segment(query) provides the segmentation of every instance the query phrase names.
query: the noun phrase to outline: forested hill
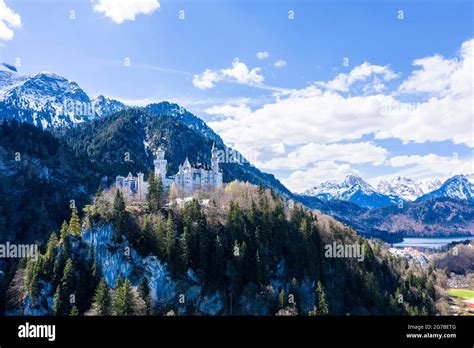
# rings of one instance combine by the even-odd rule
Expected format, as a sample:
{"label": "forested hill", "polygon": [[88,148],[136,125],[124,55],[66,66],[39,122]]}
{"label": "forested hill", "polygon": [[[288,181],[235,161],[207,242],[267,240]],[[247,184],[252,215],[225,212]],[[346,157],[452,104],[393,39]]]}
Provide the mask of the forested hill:
{"label": "forested hill", "polygon": [[52,231],[58,229],[63,221],[69,217],[71,206],[75,205],[79,210],[88,202],[100,184],[100,173],[86,158],[77,157],[62,140],[56,138],[50,133],[32,125],[14,121],[0,123],[0,241],[25,242],[45,241]]}
{"label": "forested hill", "polygon": [[[18,301],[6,302],[7,314],[72,315],[142,315],[147,314],[166,315],[329,315],[435,314],[439,295],[434,286],[435,276],[432,270],[426,273],[402,259],[390,257],[376,244],[364,240],[351,230],[328,217],[307,210],[298,205],[288,206],[276,193],[248,184],[234,182],[182,205],[170,197],[172,204],[165,204],[166,200],[153,185],[145,207],[126,207],[121,193],[115,189],[98,193],[82,220],[82,230],[74,212],[70,222],[51,235],[47,248],[37,262],[31,262],[18,268],[7,292]],[[358,255],[327,255],[327,247],[333,245],[360,246]],[[68,299],[71,292],[77,295],[73,305]]]}
{"label": "forested hill", "polygon": [[234,180],[247,181],[254,184],[272,188],[277,192],[288,197],[292,196],[291,192],[278,181],[273,175],[261,172],[239,154],[224,144],[220,137],[209,128],[197,117],[189,113],[179,114],[176,110],[176,104],[170,104],[165,102],[142,108],[132,108],[120,111],[105,118],[83,124],[62,132],[62,135],[77,154],[86,156],[100,167],[103,174],[108,176],[112,180],[118,175],[126,175],[130,172],[135,173],[140,171],[146,174],[153,169],[153,153],[159,147],[165,148],[168,164],[168,174],[172,175],[178,171],[178,166],[183,163],[186,157],[193,163],[200,163],[210,165],[211,148],[213,143],[222,151],[224,162],[220,164],[224,174],[224,182],[230,182]]}

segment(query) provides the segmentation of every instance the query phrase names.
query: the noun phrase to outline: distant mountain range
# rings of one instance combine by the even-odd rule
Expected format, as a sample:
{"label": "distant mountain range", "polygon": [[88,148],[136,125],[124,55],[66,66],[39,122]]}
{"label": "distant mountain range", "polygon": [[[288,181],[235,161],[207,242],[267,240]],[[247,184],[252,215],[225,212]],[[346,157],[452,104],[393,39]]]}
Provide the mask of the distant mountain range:
{"label": "distant mountain range", "polygon": [[434,198],[452,198],[472,201],[474,196],[474,174],[457,175],[447,180],[443,183],[439,180],[430,180],[418,182],[408,178],[398,176],[389,181],[385,180],[380,181],[376,189],[371,185],[358,176],[350,175],[340,182],[330,181],[325,182],[305,192],[302,196],[308,196],[317,198],[323,201],[330,201],[339,200],[353,203],[364,208],[379,208],[406,202],[418,201],[422,201]]}
{"label": "distant mountain range", "polygon": [[396,202],[397,197],[382,194],[378,192],[368,183],[358,176],[353,175],[349,175],[342,182],[338,183],[334,181],[327,181],[305,192],[304,195],[318,198],[324,201],[335,200],[339,200],[351,202],[363,207],[374,208],[387,206]]}
{"label": "distant mountain range", "polygon": [[442,183],[438,181],[418,183],[407,178],[397,177],[390,181],[384,181],[379,184],[376,189],[359,177],[349,176],[340,183],[326,182],[300,195],[294,197],[310,208],[320,210],[355,228],[358,232],[370,236],[378,237],[391,242],[400,240],[402,236],[423,236],[472,235],[474,230],[474,216],[473,191],[474,174],[467,175],[456,175]]}

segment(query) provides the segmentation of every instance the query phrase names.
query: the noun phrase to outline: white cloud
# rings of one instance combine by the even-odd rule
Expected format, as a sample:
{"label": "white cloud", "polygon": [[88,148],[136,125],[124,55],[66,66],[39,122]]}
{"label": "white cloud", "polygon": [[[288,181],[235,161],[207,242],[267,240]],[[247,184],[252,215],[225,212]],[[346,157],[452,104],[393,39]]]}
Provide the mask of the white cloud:
{"label": "white cloud", "polygon": [[222,75],[233,78],[240,84],[258,84],[264,81],[263,75],[259,75],[260,68],[249,69],[246,64],[240,62],[238,58],[235,58],[232,63],[232,68],[222,70]]}
{"label": "white cloud", "polygon": [[[345,98],[337,94],[328,92],[322,94],[312,93],[302,96],[291,96],[287,98],[281,98],[274,102],[265,105],[250,113],[232,109],[222,109],[222,115],[227,117],[224,124],[218,120],[210,122],[210,126],[218,132],[227,141],[233,143],[241,142],[256,147],[266,147],[282,140],[289,145],[298,145],[311,142],[324,144],[350,140],[360,139],[363,135],[373,133],[383,128],[386,121],[380,114],[381,107],[390,100],[390,97],[380,96],[359,97]],[[233,110],[234,115],[228,111]]]}
{"label": "white cloud", "polygon": [[216,82],[218,82],[221,78],[218,73],[213,71],[209,69],[206,69],[203,73],[195,75],[194,74],[193,81],[194,86],[200,89],[207,89],[212,88],[214,87]]}
{"label": "white cloud", "polygon": [[333,91],[348,92],[350,87],[355,83],[360,81],[361,82],[367,81],[371,77],[380,76],[377,79],[377,83],[378,87],[376,91],[380,91],[382,86],[384,87],[381,81],[390,81],[400,76],[394,72],[387,66],[374,65],[364,62],[364,63],[356,67],[349,73],[341,73],[337,75],[335,79],[327,82],[319,81],[315,83],[317,85]]}
{"label": "white cloud", "polygon": [[402,83],[399,88],[399,91],[403,93],[429,93],[444,94],[450,86],[450,77],[457,68],[458,63],[456,59],[446,59],[440,55],[437,55],[415,60],[413,63],[414,66],[420,67],[420,69],[413,72],[409,78]]}
{"label": "white cloud", "polygon": [[134,21],[137,15],[142,14],[151,14],[156,10],[160,8],[160,3],[156,0],[99,0],[93,7],[94,12],[103,13],[108,17],[112,19],[113,22],[120,24],[126,21]]}
{"label": "white cloud", "polygon": [[359,171],[352,169],[349,164],[338,164],[332,161],[324,161],[316,163],[316,165],[304,171],[300,170],[294,172],[287,178],[280,181],[293,192],[302,193],[308,189],[328,180],[329,179],[337,181],[343,180],[348,175],[359,175]]}
{"label": "white cloud", "polygon": [[282,60],[279,60],[275,62],[274,65],[275,67],[280,68],[285,67],[287,65],[286,61]]}
{"label": "white cloud", "polygon": [[[441,96],[422,99],[416,104],[404,102],[395,95],[379,93],[373,95],[345,96],[333,91],[323,91],[314,85],[278,95],[276,99],[252,111],[241,106],[237,109],[221,108],[223,119],[210,122],[210,126],[215,130],[229,143],[240,143],[259,151],[263,151],[271,145],[282,141],[287,145],[299,145],[312,142],[322,144],[336,143],[342,141],[358,140],[365,135],[373,134],[376,139],[396,138],[406,143],[450,140],[455,143],[474,147],[473,130],[472,86],[473,82],[472,71],[472,48],[474,39],[463,44],[457,69],[447,78],[450,84],[449,92]],[[367,63],[361,67],[356,67],[342,85],[346,86],[368,75],[367,71],[385,72],[380,78],[392,78],[395,73],[385,71],[385,68],[368,68]]]}
{"label": "white cloud", "polygon": [[260,70],[258,67],[249,69],[247,65],[239,60],[238,58],[234,58],[231,68],[223,69],[214,71],[207,68],[203,73],[194,75],[193,83],[197,88],[204,89],[213,88],[218,81],[226,80],[240,84],[255,86],[261,86],[261,84],[264,80],[263,76],[259,74]]}
{"label": "white cloud", "polygon": [[473,79],[474,69],[474,39],[464,42],[461,47],[460,54],[462,58],[457,68],[450,77],[451,84],[450,89],[450,93],[455,96],[464,95],[474,95],[474,83]]}
{"label": "white cloud", "polygon": [[227,105],[219,106],[215,105],[205,110],[206,113],[210,115],[229,117],[233,118],[237,118],[241,117],[245,115],[250,116],[252,113],[251,109],[246,105],[241,103],[240,105],[235,106],[231,105]]}
{"label": "white cloud", "polygon": [[269,52],[265,51],[261,51],[256,53],[256,57],[261,60],[268,58],[270,56]]}
{"label": "white cloud", "polygon": [[410,173],[412,177],[420,177],[433,176],[441,178],[447,178],[457,174],[468,173],[474,173],[474,158],[461,159],[454,155],[450,157],[446,156],[440,156],[432,153],[427,155],[405,155],[392,157],[388,162],[392,167],[411,167],[406,169]]}
{"label": "white cloud", "polygon": [[282,169],[288,169],[293,170],[305,168],[317,162],[324,161],[333,161],[344,162],[352,164],[362,164],[369,163],[375,165],[380,165],[384,163],[387,153],[386,149],[368,142],[362,142],[358,143],[330,144],[323,144],[309,143],[299,147],[285,156],[274,156],[270,159],[256,164],[263,169],[277,170]]}
{"label": "white cloud", "polygon": [[4,0],[0,0],[0,39],[5,41],[13,39],[14,35],[12,28],[17,28],[21,27],[21,19],[20,15],[15,12],[10,8],[6,4]]}

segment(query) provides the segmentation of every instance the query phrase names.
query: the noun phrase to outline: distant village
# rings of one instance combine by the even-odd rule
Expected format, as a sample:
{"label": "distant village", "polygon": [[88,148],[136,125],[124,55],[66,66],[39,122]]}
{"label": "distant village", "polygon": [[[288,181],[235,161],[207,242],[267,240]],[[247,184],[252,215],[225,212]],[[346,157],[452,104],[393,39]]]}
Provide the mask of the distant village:
{"label": "distant village", "polygon": [[389,253],[394,256],[406,258],[407,260],[415,262],[421,264],[422,266],[426,266],[429,265],[429,261],[430,259],[428,255],[427,254],[412,247],[406,247],[402,249],[400,248],[390,247],[388,250]]}

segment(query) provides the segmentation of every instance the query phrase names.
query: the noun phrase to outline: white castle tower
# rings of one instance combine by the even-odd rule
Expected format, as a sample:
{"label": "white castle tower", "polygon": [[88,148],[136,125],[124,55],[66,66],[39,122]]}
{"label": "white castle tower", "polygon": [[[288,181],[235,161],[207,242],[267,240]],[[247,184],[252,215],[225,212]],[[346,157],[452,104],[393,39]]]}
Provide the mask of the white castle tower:
{"label": "white castle tower", "polygon": [[157,152],[156,153],[156,158],[154,161],[155,173],[155,177],[160,177],[163,183],[167,182],[166,181],[167,165],[167,160],[163,157],[165,156],[165,152],[162,148],[158,148]]}
{"label": "white castle tower", "polygon": [[215,143],[213,143],[211,151],[211,167],[213,175],[212,181],[211,184],[213,186],[217,186],[222,185],[223,181],[223,178],[222,173],[219,168],[218,150],[215,146]]}
{"label": "white castle tower", "polygon": [[138,173],[137,176],[137,192],[139,199],[141,199],[145,196],[146,192],[146,185],[144,179],[144,174],[142,173]]}

